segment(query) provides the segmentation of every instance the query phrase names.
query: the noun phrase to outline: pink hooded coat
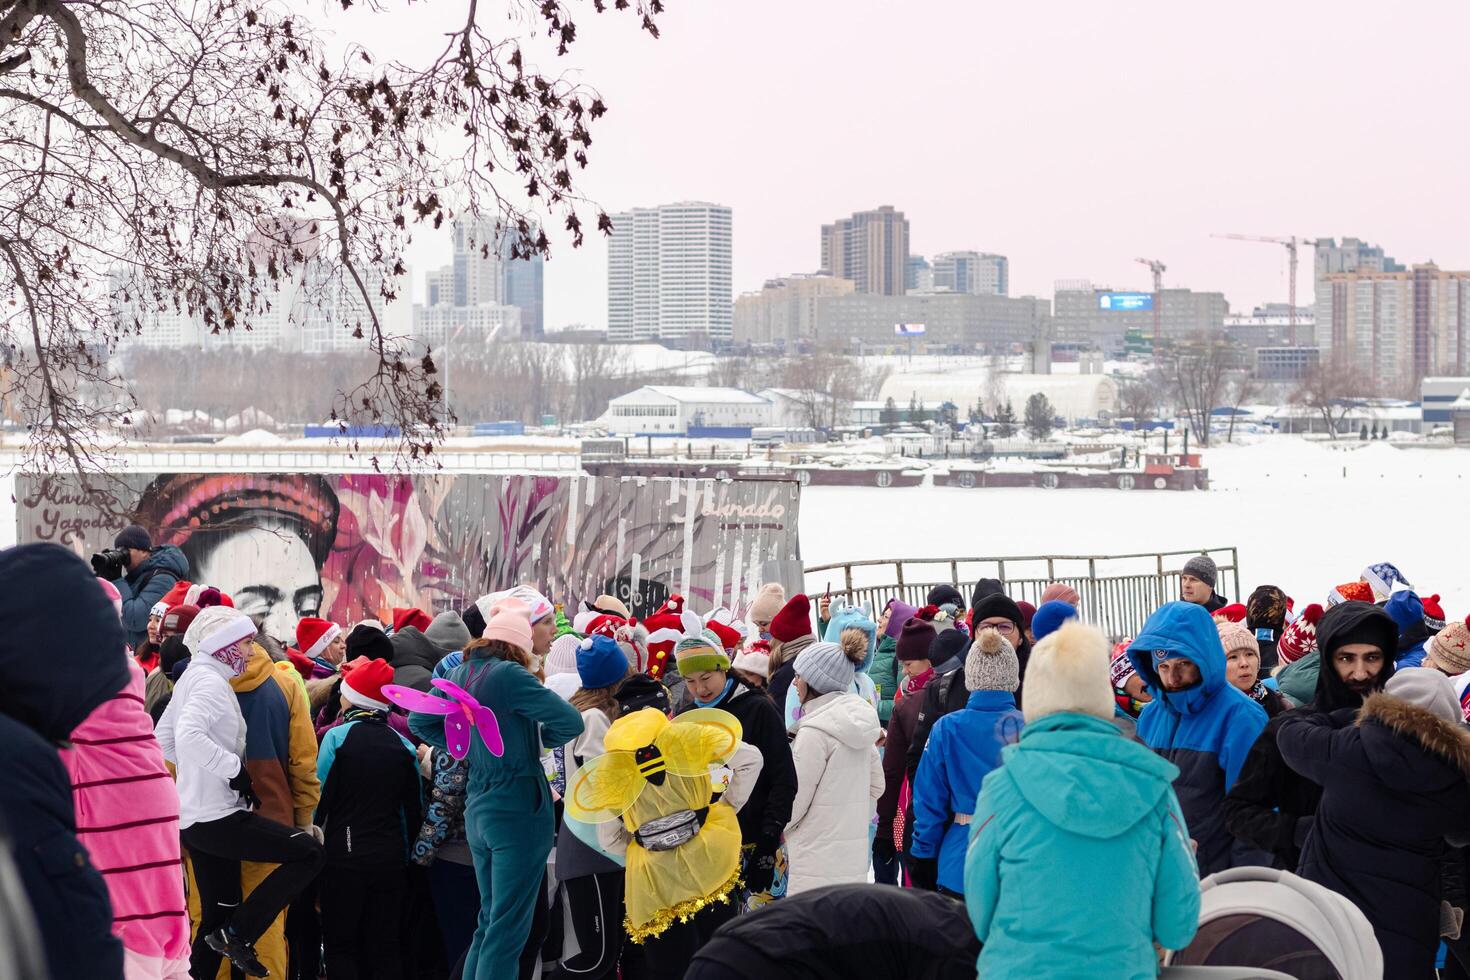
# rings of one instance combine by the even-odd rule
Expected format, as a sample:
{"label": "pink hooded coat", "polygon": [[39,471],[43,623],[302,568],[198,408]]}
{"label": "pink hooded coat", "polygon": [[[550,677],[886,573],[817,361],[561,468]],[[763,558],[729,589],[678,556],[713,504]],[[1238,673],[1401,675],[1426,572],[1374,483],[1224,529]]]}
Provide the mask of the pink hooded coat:
{"label": "pink hooded coat", "polygon": [[128,657],[129,681],[124,689],[96,709],[72,734],[72,748],[60,752],[72,782],[78,837],[107,882],[114,915],[113,931],[125,948],[126,980],[186,980],[189,976],[189,927],[184,894],[179,835],[179,799],[144,707],[144,674],[133,658]]}

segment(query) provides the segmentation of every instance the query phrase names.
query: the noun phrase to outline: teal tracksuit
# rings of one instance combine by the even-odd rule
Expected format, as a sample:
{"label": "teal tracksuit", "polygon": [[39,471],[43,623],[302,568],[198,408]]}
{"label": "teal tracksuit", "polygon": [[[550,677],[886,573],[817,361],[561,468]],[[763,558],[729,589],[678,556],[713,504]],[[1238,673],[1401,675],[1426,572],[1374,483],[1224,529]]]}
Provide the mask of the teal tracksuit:
{"label": "teal tracksuit", "polygon": [[[539,754],[542,744],[557,746],[569,742],[583,731],[581,714],[518,664],[494,658],[471,658],[451,671],[448,678],[495,713],[504,744],[504,755],[493,757],[477,734],[471,741],[465,824],[481,898],[478,923],[462,975],[468,980],[507,980],[518,975],[518,961],[529,933],[555,831],[551,797]],[[415,712],[410,715],[410,729],[415,735],[438,748],[446,747],[443,716]]]}

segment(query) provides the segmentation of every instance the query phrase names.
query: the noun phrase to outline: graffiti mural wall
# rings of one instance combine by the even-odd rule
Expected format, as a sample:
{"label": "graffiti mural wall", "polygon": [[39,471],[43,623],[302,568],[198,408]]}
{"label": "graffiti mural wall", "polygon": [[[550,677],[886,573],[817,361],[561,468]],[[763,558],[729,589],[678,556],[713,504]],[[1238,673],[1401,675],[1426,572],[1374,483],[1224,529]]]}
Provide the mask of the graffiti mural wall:
{"label": "graffiti mural wall", "polygon": [[72,479],[17,475],[18,542],[58,542],[85,556],[108,546],[127,515],[150,531],[156,544],[177,544],[189,559],[192,580],[218,586],[274,636],[291,637],[297,618],[317,614],[344,624],[368,617],[386,620],[392,607],[459,610],[487,592],[519,583],[533,583],[557,601],[570,603],[606,592],[617,594],[637,611],[652,611],[671,591],[689,596],[700,611],[724,605],[743,611],[762,581],[782,580],[792,592],[801,588],[797,535],[799,486],[793,482],[510,475],[433,475],[427,476],[195,473],[127,476],[111,483],[106,507],[89,500]]}

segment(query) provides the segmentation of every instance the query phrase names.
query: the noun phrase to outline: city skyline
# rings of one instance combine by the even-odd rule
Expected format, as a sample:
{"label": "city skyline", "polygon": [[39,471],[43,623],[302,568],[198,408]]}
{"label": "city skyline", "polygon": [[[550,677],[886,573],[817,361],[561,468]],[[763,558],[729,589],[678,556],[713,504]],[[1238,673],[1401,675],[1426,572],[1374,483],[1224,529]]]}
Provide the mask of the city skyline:
{"label": "city skyline", "polygon": [[[651,201],[714,200],[733,208],[736,222],[733,293],[758,290],[766,279],[816,271],[815,231],[836,216],[888,202],[907,213],[915,254],[982,248],[1009,256],[1011,296],[1050,295],[1054,280],[1083,278],[1123,290],[1151,288],[1140,254],[1166,262],[1165,287],[1223,291],[1235,311],[1288,298],[1285,249],[1210,238],[1217,233],[1364,238],[1397,252],[1401,260],[1470,268],[1469,202],[1449,193],[1470,143],[1462,127],[1427,126],[1418,96],[1461,90],[1470,72],[1454,47],[1470,26],[1470,8],[1423,6],[1435,30],[1417,30],[1418,16],[1359,16],[1349,8],[1243,2],[1224,17],[1151,0],[1127,6],[1069,4],[992,6],[929,2],[899,8],[874,0],[854,0],[838,18],[825,8],[752,0],[737,6],[674,5],[660,18],[661,41],[641,36],[616,17],[581,16],[571,62],[610,106],[585,175],[587,194],[609,213]],[[594,234],[576,251],[561,228],[549,228],[554,253],[546,268],[547,329],[605,320],[606,243]],[[415,8],[412,31],[389,30],[373,18],[348,14],[343,22],[375,26],[360,38],[382,51],[388,43],[419,53],[437,46],[457,13],[430,5]],[[818,67],[828,55],[877,47],[885,50],[885,71],[844,75],[845,98],[830,100],[831,77]],[[916,93],[957,89],[990,92],[985,113],[957,122],[943,101],[916,97]],[[447,246],[431,253],[412,262],[425,270],[444,263]],[[1299,276],[1299,302],[1312,300],[1311,276]],[[751,71],[747,52],[754,48],[768,70]]]}

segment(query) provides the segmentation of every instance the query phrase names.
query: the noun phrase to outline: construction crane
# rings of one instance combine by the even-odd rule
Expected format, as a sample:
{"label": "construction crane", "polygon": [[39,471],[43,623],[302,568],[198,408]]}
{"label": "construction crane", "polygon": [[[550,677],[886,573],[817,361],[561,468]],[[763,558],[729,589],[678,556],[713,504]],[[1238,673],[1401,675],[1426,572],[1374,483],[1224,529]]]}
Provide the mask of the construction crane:
{"label": "construction crane", "polygon": [[1285,237],[1259,236],[1224,233],[1211,236],[1217,238],[1268,243],[1285,246],[1289,255],[1289,302],[1288,315],[1289,343],[1294,348],[1297,343],[1296,327],[1297,311],[1296,286],[1298,263],[1298,246],[1303,245],[1315,248],[1317,240],[1293,236]]}
{"label": "construction crane", "polygon": [[1153,275],[1153,342],[1158,344],[1160,337],[1161,294],[1162,286],[1162,276],[1166,269],[1165,264],[1161,261],[1154,259],[1136,258],[1135,261],[1148,267]]}

